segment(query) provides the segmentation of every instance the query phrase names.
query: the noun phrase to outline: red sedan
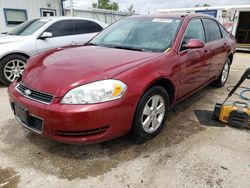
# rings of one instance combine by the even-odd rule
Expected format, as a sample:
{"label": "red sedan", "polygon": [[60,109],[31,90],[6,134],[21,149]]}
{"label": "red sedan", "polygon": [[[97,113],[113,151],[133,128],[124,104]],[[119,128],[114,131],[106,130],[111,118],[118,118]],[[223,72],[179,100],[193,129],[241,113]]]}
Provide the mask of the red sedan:
{"label": "red sedan", "polygon": [[9,96],[12,109],[18,121],[25,127],[37,133],[61,142],[74,144],[100,142],[118,137],[130,132],[137,141],[142,142],[150,139],[159,133],[164,125],[169,109],[176,104],[207,85],[211,83],[218,87],[223,86],[227,80],[235,49],[235,38],[226,31],[224,27],[213,18],[202,14],[168,14],[166,15],[157,15],[129,17],[115,23],[103,31],[84,46],[60,48],[42,53],[29,59],[27,66],[22,76],[9,87]]}

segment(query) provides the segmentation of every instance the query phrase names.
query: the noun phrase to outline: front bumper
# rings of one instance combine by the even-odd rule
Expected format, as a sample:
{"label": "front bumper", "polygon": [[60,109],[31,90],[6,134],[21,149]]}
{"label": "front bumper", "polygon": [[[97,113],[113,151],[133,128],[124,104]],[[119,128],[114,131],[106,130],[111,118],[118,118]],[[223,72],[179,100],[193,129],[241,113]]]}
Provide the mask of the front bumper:
{"label": "front bumper", "polygon": [[74,144],[93,143],[106,141],[126,134],[130,129],[132,124],[134,111],[135,111],[135,104],[128,96],[118,100],[98,104],[86,105],[68,105],[60,104],[61,98],[54,98],[51,104],[43,104],[25,97],[15,90],[16,83],[15,82],[8,88],[10,104],[17,104],[27,109],[30,116],[42,121],[42,131],[37,131],[31,126],[22,123],[22,125],[32,131],[59,142]]}

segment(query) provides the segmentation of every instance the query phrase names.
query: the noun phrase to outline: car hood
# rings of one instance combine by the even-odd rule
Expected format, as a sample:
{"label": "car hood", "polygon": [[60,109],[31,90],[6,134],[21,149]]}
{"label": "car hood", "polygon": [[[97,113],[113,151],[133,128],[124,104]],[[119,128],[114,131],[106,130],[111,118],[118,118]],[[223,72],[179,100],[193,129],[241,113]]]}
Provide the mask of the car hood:
{"label": "car hood", "polygon": [[48,93],[50,93],[57,97],[61,97],[69,90],[80,85],[99,80],[112,78],[118,74],[153,58],[158,57],[161,53],[143,52],[109,48],[97,46],[81,46],[83,47],[65,48],[61,48],[48,51],[40,54],[30,59],[24,73],[23,79],[24,83],[27,87]]}
{"label": "car hood", "polygon": [[2,44],[14,42],[21,41],[25,39],[25,36],[18,36],[12,35],[0,34],[0,44]]}

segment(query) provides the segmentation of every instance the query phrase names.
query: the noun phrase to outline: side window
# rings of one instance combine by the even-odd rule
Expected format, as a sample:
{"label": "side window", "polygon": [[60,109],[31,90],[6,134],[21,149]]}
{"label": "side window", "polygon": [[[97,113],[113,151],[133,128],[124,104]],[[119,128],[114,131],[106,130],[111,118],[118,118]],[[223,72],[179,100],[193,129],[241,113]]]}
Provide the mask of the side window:
{"label": "side window", "polygon": [[[185,44],[187,44],[190,39],[198,39],[204,42],[205,42],[205,36],[204,29],[202,23],[200,19],[194,19],[196,20],[192,20],[188,25],[184,34],[183,40],[182,42],[182,46]],[[181,50],[185,50],[185,47],[182,47],[181,46]]]}
{"label": "side window", "polygon": [[51,32],[53,36],[53,37],[57,37],[64,36],[72,35],[74,34],[73,25],[73,20],[61,20],[63,21],[59,21],[53,24],[47,28],[45,32]]}
{"label": "side window", "polygon": [[92,33],[99,32],[104,29],[99,25],[96,23],[92,21],[84,20],[76,20],[74,21],[75,29],[75,34],[81,34]]}
{"label": "side window", "polygon": [[205,29],[206,35],[206,40],[207,38],[206,42],[214,41],[222,38],[221,33],[219,26],[217,22],[211,19],[203,19],[203,21]]}

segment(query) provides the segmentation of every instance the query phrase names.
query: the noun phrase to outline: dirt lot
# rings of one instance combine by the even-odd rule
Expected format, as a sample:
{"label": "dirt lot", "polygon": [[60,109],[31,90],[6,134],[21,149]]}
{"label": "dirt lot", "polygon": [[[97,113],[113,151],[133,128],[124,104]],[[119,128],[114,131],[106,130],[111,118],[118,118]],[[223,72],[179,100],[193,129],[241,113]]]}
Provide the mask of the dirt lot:
{"label": "dirt lot", "polygon": [[[175,107],[171,112],[165,127],[161,133],[154,139],[142,145],[134,145],[125,137],[101,144],[78,146],[59,144],[32,133],[23,128],[16,122],[9,106],[6,87],[0,84],[0,187],[99,187],[203,187],[237,187],[246,188],[250,187],[250,131],[225,126],[211,120],[211,114],[215,103],[222,101],[227,93],[226,87],[219,89],[207,87]],[[250,54],[240,53],[236,54],[227,86],[235,84],[245,67],[250,67]],[[250,81],[244,84],[249,86]]]}

